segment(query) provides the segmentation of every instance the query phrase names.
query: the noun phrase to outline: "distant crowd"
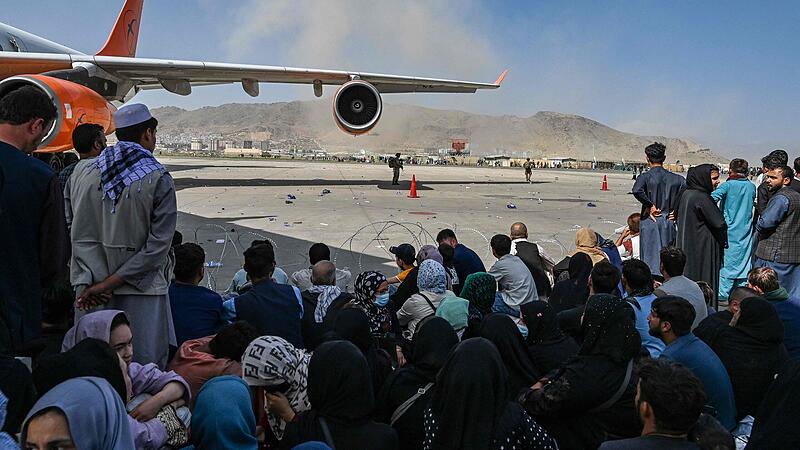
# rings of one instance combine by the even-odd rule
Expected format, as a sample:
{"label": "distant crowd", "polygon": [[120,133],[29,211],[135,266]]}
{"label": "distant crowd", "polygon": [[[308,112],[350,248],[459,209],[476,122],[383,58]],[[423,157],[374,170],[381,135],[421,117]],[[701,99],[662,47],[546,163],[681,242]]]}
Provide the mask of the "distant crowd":
{"label": "distant crowd", "polygon": [[288,274],[269,240],[253,240],[225,293],[201,287],[207,258],[200,244],[186,241],[176,229],[177,203],[173,178],[152,153],[156,145],[158,121],[143,104],[128,104],[113,114],[118,144],[107,146],[102,126],[82,123],[71,135],[81,160],[57,174],[31,156],[58,115],[49,98],[33,88],[21,87],[0,98],[0,235],[4,236],[0,269],[0,449],[442,449],[797,449],[800,441],[800,189],[786,152],[778,149],[764,158],[761,179],[750,181],[747,161],[733,159],[725,183],[715,165],[692,166],[685,178],[663,169],[667,149],[657,142],[644,149],[650,168],[636,179],[631,192],[642,205],[614,239],[586,227],[576,230],[574,251],[558,262],[529,237],[526,223],[501,224],[489,243],[495,260],[490,268],[449,229],[440,230],[432,244],[393,243],[396,271],[352,273],[333,264],[329,246],[317,242],[308,249],[310,267]]}

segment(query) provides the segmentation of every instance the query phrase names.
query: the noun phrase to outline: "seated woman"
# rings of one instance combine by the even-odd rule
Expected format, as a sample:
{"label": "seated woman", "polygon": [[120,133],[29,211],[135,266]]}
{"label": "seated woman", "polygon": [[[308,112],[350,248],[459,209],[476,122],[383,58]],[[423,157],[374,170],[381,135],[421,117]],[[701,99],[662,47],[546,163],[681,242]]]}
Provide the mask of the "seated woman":
{"label": "seated woman", "polygon": [[494,344],[499,352],[509,375],[509,386],[512,397],[517,398],[521,390],[531,387],[538,379],[538,371],[529,352],[522,334],[514,321],[510,316],[500,313],[492,313],[485,317],[480,330],[480,337],[486,338]]}
{"label": "seated woman", "polygon": [[534,385],[521,399],[526,411],[549,431],[561,448],[597,448],[604,440],[634,437],[640,435],[641,427],[634,403],[637,382],[632,374],[634,359],[639,353],[641,346],[640,336],[636,329],[634,313],[630,304],[616,296],[608,294],[598,294],[591,297],[586,305],[582,323],[583,343],[577,356],[570,359],[548,378],[544,378]]}
{"label": "seated woman", "polygon": [[47,450],[54,448],[68,448],[102,450],[133,450],[135,447],[124,405],[116,392],[104,379],[92,377],[82,377],[68,380],[60,384],[43,395],[30,411],[23,425],[20,441],[24,449]]}
{"label": "seated woman", "polygon": [[556,314],[548,302],[535,301],[521,306],[521,311],[528,333],[526,342],[535,367],[541,374],[545,375],[558,368],[569,359],[578,353],[579,347],[575,341],[561,332]]}
{"label": "seated woman", "polygon": [[344,449],[369,449],[398,450],[398,438],[396,433],[389,425],[376,423],[371,418],[375,404],[370,374],[367,362],[362,353],[354,344],[346,341],[330,341],[322,344],[316,349],[309,362],[308,385],[308,396],[313,409],[299,414],[287,425],[281,445],[281,449],[290,449],[299,444],[310,441],[326,442],[331,448]]}
{"label": "seated woman", "polygon": [[512,448],[536,450],[554,450],[558,447],[548,433],[533,421],[520,404],[512,400],[508,388],[508,374],[497,348],[485,338],[471,338],[460,343],[451,353],[438,375],[430,406],[425,413],[424,424],[425,436],[422,448],[426,450],[444,448],[508,449]]}
{"label": "seated woman", "polygon": [[740,420],[747,415],[755,416],[759,406],[774,378],[788,359],[788,354],[783,343],[784,329],[775,309],[770,302],[759,297],[751,297],[743,300],[729,325],[723,325],[702,337],[719,357],[729,374],[733,390],[737,412],[736,420]]}
{"label": "seated woman", "polygon": [[[40,393],[44,393],[67,380],[82,377],[97,377],[106,380],[125,403],[130,402],[131,390],[131,383],[127,373],[127,366],[121,358],[106,342],[92,338],[85,338],[68,351],[42,358],[33,375],[36,388]],[[185,442],[187,428],[180,423],[174,408],[168,406],[160,410],[155,418],[141,422],[131,416],[127,417],[137,448],[156,449],[167,443],[177,445]]]}
{"label": "seated woman", "polygon": [[209,380],[217,376],[228,375],[241,376],[242,369],[240,364],[242,356],[250,342],[258,337],[258,331],[246,321],[238,321],[221,328],[216,335],[186,341],[181,346],[168,367],[183,378],[189,385],[192,398],[196,396],[202,386]]}
{"label": "seated woman", "polygon": [[[407,357],[407,364],[390,375],[379,392],[375,417],[382,422],[390,424],[397,432],[401,449],[420,449],[424,438],[423,416],[432,395],[432,387],[436,380],[436,376],[453,348],[458,344],[459,340],[451,325],[445,320],[439,317],[431,317],[421,322],[412,342],[412,351]],[[413,398],[413,402],[405,408],[400,406]]]}
{"label": "seated woman", "polygon": [[478,272],[468,275],[463,283],[462,291],[460,295],[469,302],[468,313],[468,325],[463,337],[465,339],[479,336],[480,325],[484,317],[491,313],[491,309],[494,302],[497,290],[497,282],[493,276],[485,272]]}
{"label": "seated woman", "polygon": [[449,293],[446,288],[447,280],[445,269],[442,265],[434,260],[428,259],[422,262],[419,267],[417,282],[420,292],[410,297],[397,312],[397,317],[401,326],[407,328],[409,339],[414,333],[417,325],[422,319],[435,314],[439,304]]}
{"label": "seated woman", "polygon": [[576,307],[585,303],[589,296],[589,287],[588,282],[593,266],[592,259],[585,253],[581,252],[569,257],[568,268],[567,272],[570,276],[566,279],[556,282],[548,301],[556,313]]}
{"label": "seated woman", "polygon": [[377,346],[377,342],[370,333],[368,319],[365,313],[357,308],[345,308],[340,311],[335,320],[332,331],[327,337],[331,340],[346,340],[356,345],[362,352],[367,360],[372,379],[372,385],[376,395],[393,369],[391,358],[387,352]]}
{"label": "seated woman", "polygon": [[191,440],[192,445],[183,450],[206,449],[258,450],[258,442],[256,436],[256,422],[250,398],[250,393],[245,382],[240,378],[232,376],[223,376],[212,379],[201,388],[195,401],[195,407],[191,422],[192,435]]}
{"label": "seated woman", "polygon": [[277,448],[279,442],[283,437],[286,424],[292,420],[295,415],[310,409],[307,390],[308,368],[311,354],[295,347],[284,339],[274,336],[262,336],[252,341],[246,349],[242,357],[243,379],[252,388],[256,388],[257,404],[263,404],[264,408],[255,412],[261,426],[262,418],[265,413],[268,424],[265,438],[270,448]]}
{"label": "seated woman", "polygon": [[[146,422],[156,417],[162,409],[169,405],[178,409],[177,413],[183,423],[187,424],[189,417],[188,409],[180,408],[189,403],[191,398],[189,385],[179,375],[172,371],[163,372],[153,363],[142,365],[133,361],[132,332],[128,318],[122,310],[102,310],[85,315],[66,333],[62,346],[62,351],[66,351],[82,340],[88,337],[99,339],[108,343],[127,365],[127,372],[132,384],[131,389],[131,400],[127,405],[131,416],[141,422]],[[145,441],[147,447],[158,448],[167,440],[166,433],[151,434]],[[137,436],[137,441],[145,437]]]}

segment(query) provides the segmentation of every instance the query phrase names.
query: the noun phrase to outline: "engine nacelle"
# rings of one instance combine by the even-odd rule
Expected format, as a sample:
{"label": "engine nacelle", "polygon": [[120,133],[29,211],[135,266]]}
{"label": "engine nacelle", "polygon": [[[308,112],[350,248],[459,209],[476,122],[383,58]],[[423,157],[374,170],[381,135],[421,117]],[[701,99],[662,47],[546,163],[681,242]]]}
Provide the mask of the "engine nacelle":
{"label": "engine nacelle", "polygon": [[10,77],[0,81],[0,98],[12,90],[22,86],[33,86],[48,95],[57,109],[57,116],[53,125],[44,139],[37,152],[52,153],[72,149],[72,131],[79,125],[83,123],[93,123],[101,125],[107,135],[114,131],[113,114],[116,108],[101,96],[87,87],[71,82],[43,75],[22,75]]}
{"label": "engine nacelle", "polygon": [[333,101],[334,118],[337,124],[343,131],[355,135],[364,134],[373,128],[380,118],[382,111],[382,102],[379,91],[370,83],[360,80],[352,80],[342,85],[335,94]]}

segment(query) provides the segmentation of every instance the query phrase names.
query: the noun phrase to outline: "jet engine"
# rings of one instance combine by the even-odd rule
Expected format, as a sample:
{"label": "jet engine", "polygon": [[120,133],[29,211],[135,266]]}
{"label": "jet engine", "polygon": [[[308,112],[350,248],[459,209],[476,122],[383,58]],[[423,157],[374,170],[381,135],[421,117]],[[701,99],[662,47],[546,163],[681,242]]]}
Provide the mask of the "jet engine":
{"label": "jet engine", "polygon": [[379,91],[370,83],[360,80],[352,80],[342,85],[335,94],[333,101],[334,118],[338,126],[344,131],[353,135],[358,135],[366,133],[374,127],[380,118],[382,110],[382,102]]}
{"label": "jet engine", "polygon": [[73,148],[71,132],[79,125],[85,123],[93,123],[102,125],[107,135],[114,130],[113,121],[113,112],[117,109],[101,96],[87,87],[68,81],[43,75],[22,75],[6,78],[0,82],[0,98],[15,89],[24,86],[32,86],[46,94],[57,108],[57,117],[36,153],[53,153],[62,152]]}

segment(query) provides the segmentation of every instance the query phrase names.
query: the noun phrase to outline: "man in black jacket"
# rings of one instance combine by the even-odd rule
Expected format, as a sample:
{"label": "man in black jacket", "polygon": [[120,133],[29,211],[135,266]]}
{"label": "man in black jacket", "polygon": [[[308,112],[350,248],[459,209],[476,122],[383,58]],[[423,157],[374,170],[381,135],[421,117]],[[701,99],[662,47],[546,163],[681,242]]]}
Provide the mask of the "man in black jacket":
{"label": "man in black jacket", "polygon": [[516,222],[511,226],[510,237],[512,240],[512,248],[511,253],[519,257],[525,264],[533,276],[537,289],[537,293],[540,300],[546,301],[552,290],[550,276],[552,276],[553,261],[549,259],[544,251],[536,244],[527,241],[528,233],[526,225],[520,222]]}

